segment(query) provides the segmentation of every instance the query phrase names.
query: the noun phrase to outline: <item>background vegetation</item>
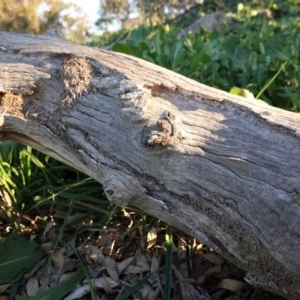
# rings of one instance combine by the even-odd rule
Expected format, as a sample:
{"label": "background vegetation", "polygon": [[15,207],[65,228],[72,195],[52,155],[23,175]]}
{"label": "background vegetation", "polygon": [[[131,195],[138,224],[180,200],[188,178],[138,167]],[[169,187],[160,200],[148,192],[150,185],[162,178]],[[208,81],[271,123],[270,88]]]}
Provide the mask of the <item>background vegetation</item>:
{"label": "background vegetation", "polygon": [[[114,206],[106,200],[101,185],[92,179],[28,147],[11,142],[2,142],[0,149],[0,292],[2,299],[42,299],[63,299],[85,276],[89,292],[81,299],[96,299],[101,296],[113,299],[130,299],[135,296],[151,299],[173,299],[177,294],[176,284],[183,282],[193,283],[199,291],[215,299],[277,299],[274,295],[249,287],[243,280],[244,273],[200,243],[154,218],[135,211],[128,211]],[[98,24],[102,28],[108,28],[116,19],[121,27],[119,31],[98,36],[86,35],[87,27],[74,26],[78,21],[62,13],[68,7],[61,0],[9,1],[0,1],[0,30],[40,34],[54,24],[63,25],[70,39],[84,42],[90,46],[103,47],[136,56],[167,68],[208,85],[227,91],[235,87],[246,90],[271,105],[296,112],[300,112],[299,80],[300,2],[295,0],[234,1],[186,1],[172,0],[168,1],[124,0],[100,1],[101,7]],[[184,29],[203,14],[221,10],[234,19],[234,27],[224,26],[222,30],[211,32],[203,28],[195,33],[182,34]],[[116,289],[110,279],[123,286]],[[178,270],[185,274],[184,278],[178,277]],[[15,266],[16,256],[20,262]],[[153,272],[157,275],[155,282]]]}
{"label": "background vegetation", "polygon": [[8,1],[4,0],[0,0],[0,31],[7,31],[20,32],[34,34],[42,34],[46,32],[46,30],[54,26],[62,27],[67,38],[74,42],[81,43],[84,41],[87,32],[89,28],[88,26],[87,17],[81,8],[72,3],[66,3],[66,1],[60,0],[12,0]]}

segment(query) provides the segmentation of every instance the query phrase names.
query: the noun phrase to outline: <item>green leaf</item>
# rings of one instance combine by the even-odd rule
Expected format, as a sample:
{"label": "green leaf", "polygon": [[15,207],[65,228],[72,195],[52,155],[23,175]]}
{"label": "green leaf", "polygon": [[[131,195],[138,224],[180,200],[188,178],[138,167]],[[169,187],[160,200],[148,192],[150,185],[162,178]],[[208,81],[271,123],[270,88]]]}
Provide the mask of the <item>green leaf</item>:
{"label": "green leaf", "polygon": [[141,42],[145,41],[147,38],[147,34],[146,30],[144,26],[139,26],[137,29],[133,30],[131,34],[131,38],[132,44],[136,45],[140,43]]}
{"label": "green leaf", "polygon": [[210,60],[210,56],[203,52],[199,52],[196,56],[195,55],[191,61],[191,66],[192,68],[197,67],[197,65],[201,62],[209,62]]}
{"label": "green leaf", "polygon": [[214,78],[219,68],[219,64],[215,62],[213,62],[210,64],[210,68],[211,74]]}
{"label": "green leaf", "polygon": [[252,69],[255,70],[257,69],[257,53],[253,51],[252,51],[249,57],[249,59]]}
{"label": "green leaf", "polygon": [[112,49],[113,51],[118,52],[124,53],[129,55],[133,55],[133,53],[131,49],[127,46],[123,44],[117,43],[112,47]]}
{"label": "green leaf", "polygon": [[267,68],[263,65],[262,64],[258,65],[258,66],[256,70],[256,81],[259,86],[260,86],[261,82],[262,82],[264,77],[265,77],[266,69]]}
{"label": "green leaf", "polygon": [[0,284],[6,283],[10,283],[19,281],[23,274],[28,271],[32,269],[41,259],[43,257],[43,253],[39,246],[33,242],[20,238],[15,238],[13,239],[9,239],[3,243],[0,247]]}
{"label": "green leaf", "polygon": [[138,46],[140,51],[142,51],[149,52],[150,50],[150,49],[149,45],[145,42],[144,41],[140,43],[139,44]]}
{"label": "green leaf", "polygon": [[85,276],[85,271],[83,267],[82,269],[77,272],[68,279],[67,281],[60,284],[47,290],[42,290],[38,292],[35,296],[21,298],[20,300],[58,300],[62,299],[77,286],[77,285]]}
{"label": "green leaf", "polygon": [[230,90],[230,94],[238,95],[249,99],[255,99],[254,95],[248,90],[239,88],[238,87],[234,87]]}
{"label": "green leaf", "polygon": [[242,88],[235,87],[231,88],[231,89],[229,93],[232,94],[236,95],[240,95],[241,89]]}
{"label": "green leaf", "polygon": [[174,71],[175,71],[178,64],[179,66],[181,62],[182,62],[184,54],[184,49],[182,41],[178,41],[174,50],[173,55],[172,68],[170,68]]}

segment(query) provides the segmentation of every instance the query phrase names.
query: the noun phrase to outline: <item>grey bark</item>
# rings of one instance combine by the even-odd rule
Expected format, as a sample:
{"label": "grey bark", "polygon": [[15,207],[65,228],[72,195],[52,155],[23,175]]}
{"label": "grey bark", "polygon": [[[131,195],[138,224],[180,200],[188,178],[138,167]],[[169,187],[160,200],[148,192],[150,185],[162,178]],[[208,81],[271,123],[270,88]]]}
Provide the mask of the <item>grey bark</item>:
{"label": "grey bark", "polygon": [[196,237],[241,268],[247,271],[246,279],[249,283],[291,299],[300,299],[300,162],[300,115],[268,106],[262,102],[234,96],[201,84],[177,74],[133,57],[72,44],[52,35],[34,36],[1,32],[0,40],[0,140],[11,139],[31,146],[91,176],[103,184],[108,199],[119,205],[136,207]]}

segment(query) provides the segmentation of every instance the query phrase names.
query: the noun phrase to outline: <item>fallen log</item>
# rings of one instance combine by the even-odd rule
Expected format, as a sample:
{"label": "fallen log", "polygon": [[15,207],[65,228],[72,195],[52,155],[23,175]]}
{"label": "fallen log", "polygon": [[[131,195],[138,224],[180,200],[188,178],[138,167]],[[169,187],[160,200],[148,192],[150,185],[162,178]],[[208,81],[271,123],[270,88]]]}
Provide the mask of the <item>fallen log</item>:
{"label": "fallen log", "polygon": [[204,85],[142,60],[124,55],[68,43],[58,35],[53,34],[38,36],[0,32],[0,140],[14,140],[31,146],[81,171],[102,183],[108,199],[118,205],[138,208],[198,238],[226,258],[247,272],[246,281],[253,285],[270,291],[290,299],[300,298],[300,144],[300,115],[269,106],[262,102],[234,96],[227,93]]}

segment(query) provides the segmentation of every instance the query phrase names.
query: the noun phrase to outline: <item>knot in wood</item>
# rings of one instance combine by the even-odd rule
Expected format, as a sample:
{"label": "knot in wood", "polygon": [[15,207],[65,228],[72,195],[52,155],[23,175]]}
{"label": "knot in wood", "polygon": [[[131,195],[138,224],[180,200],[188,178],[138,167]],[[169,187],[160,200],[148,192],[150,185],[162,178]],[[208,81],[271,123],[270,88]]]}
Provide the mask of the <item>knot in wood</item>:
{"label": "knot in wood", "polygon": [[133,177],[123,173],[116,170],[107,171],[106,178],[103,184],[104,191],[109,201],[119,206],[127,206],[127,205],[145,197],[146,189],[142,186],[141,186],[139,182]]}
{"label": "knot in wood", "polygon": [[142,144],[147,146],[152,147],[156,145],[169,146],[173,145],[180,141],[182,137],[181,132],[182,123],[180,118],[172,113],[166,109],[161,115],[157,121],[153,124],[145,126],[142,132],[142,136],[141,140]]}

